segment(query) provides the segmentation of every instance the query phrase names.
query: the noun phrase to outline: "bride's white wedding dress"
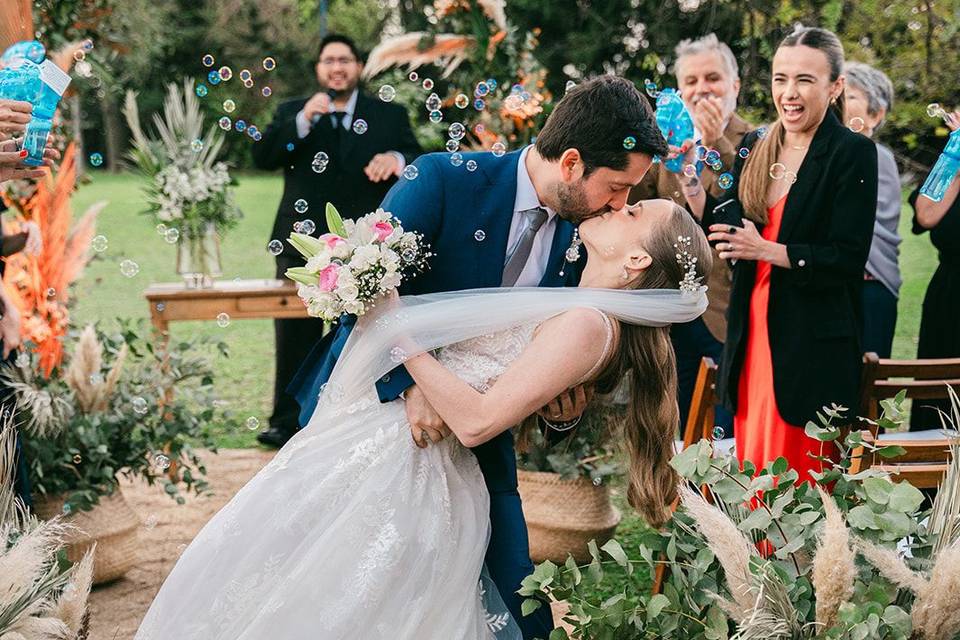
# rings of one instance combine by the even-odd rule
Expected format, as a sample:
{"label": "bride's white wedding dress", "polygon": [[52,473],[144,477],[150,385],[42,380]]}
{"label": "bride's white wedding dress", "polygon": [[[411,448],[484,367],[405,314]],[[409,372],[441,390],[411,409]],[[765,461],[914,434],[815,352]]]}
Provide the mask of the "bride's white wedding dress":
{"label": "bride's white wedding dress", "polygon": [[[309,424],[209,522],[183,554],[154,601],[136,636],[137,640],[233,640],[362,638],[472,640],[490,638],[520,638],[520,632],[489,579],[480,579],[489,532],[489,496],[475,456],[453,437],[421,450],[412,441],[402,401],[380,404],[372,384],[367,395],[344,409],[334,424]],[[440,349],[438,359],[461,378],[482,392],[528,345],[536,323],[527,324]]]}

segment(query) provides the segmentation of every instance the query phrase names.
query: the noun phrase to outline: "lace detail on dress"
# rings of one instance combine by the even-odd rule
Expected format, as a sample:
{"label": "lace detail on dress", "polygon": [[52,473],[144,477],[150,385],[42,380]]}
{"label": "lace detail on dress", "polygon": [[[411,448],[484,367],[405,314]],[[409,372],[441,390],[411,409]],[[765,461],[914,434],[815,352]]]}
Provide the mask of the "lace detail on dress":
{"label": "lace detail on dress", "polygon": [[437,354],[437,359],[460,378],[482,393],[486,392],[492,384],[520,354],[531,341],[537,324],[530,323],[503,331],[482,336],[443,348]]}

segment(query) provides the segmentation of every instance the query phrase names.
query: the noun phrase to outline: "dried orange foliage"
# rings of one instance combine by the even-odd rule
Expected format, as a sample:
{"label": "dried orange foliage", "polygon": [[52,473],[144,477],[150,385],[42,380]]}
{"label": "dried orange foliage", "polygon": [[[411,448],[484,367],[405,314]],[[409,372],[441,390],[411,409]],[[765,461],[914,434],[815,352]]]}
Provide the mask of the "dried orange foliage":
{"label": "dried orange foliage", "polygon": [[[33,342],[43,370],[46,376],[63,360],[63,338],[68,329],[68,301],[69,287],[81,274],[89,258],[89,246],[95,231],[95,220],[101,206],[94,206],[70,229],[73,217],[70,200],[75,185],[76,169],[76,147],[70,143],[65,152],[59,170],[55,173],[49,173],[38,182],[35,192],[28,199],[14,203],[24,218],[38,223],[43,239],[43,249],[40,255],[30,256],[23,252],[8,257],[4,280],[8,293],[22,311],[22,340]],[[19,226],[15,220],[10,227]]]}

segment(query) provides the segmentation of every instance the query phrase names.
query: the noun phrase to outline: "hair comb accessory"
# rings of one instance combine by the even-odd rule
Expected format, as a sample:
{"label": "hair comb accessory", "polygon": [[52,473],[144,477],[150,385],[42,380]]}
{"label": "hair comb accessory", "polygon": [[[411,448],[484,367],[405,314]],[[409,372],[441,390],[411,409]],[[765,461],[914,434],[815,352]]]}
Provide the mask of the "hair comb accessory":
{"label": "hair comb accessory", "polygon": [[692,245],[692,240],[689,236],[677,236],[677,242],[673,245],[677,252],[675,257],[685,273],[679,284],[679,290],[683,292],[696,293],[702,291],[701,278],[697,278],[697,264],[698,258],[690,254],[689,250]]}

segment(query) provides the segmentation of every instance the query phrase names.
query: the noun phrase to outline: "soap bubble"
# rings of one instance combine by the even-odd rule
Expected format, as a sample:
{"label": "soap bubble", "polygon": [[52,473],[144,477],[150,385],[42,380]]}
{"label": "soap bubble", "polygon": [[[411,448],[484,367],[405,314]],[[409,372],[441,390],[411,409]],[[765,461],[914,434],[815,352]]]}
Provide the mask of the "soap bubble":
{"label": "soap bubble", "polygon": [[207,80],[211,85],[217,85],[221,83],[221,79],[218,72],[215,70],[213,70],[208,73]]}
{"label": "soap bubble", "polygon": [[190,143],[190,147],[192,151],[197,152],[202,151],[203,147],[203,142],[201,139],[197,138]]}
{"label": "soap bubble", "polygon": [[451,164],[456,167],[460,166],[463,162],[463,157],[461,153],[457,152],[451,154],[450,159]]}
{"label": "soap bubble", "polygon": [[245,424],[247,429],[252,431],[257,429],[260,423],[258,418],[254,417],[255,416],[251,416],[246,419]]}
{"label": "soap bubble", "polygon": [[308,203],[305,199],[301,198],[294,203],[294,207],[297,212],[301,214],[308,210]]}
{"label": "soap bubble", "polygon": [[458,141],[462,139],[465,135],[466,131],[466,127],[462,123],[458,122],[454,122],[449,126],[448,131],[448,136],[452,139]]}
{"label": "soap bubble", "polygon": [[466,167],[468,171],[472,172],[476,170],[478,166],[476,162],[476,161],[471,159],[466,162]]}
{"label": "soap bubble", "polygon": [[277,256],[281,254],[283,250],[283,245],[281,241],[277,239],[273,239],[268,243],[267,248],[270,254]]}
{"label": "soap bubble", "polygon": [[448,139],[445,144],[445,147],[447,151],[452,153],[457,151],[460,145],[458,141],[454,139]]}
{"label": "soap bubble", "polygon": [[403,177],[408,180],[415,180],[419,175],[419,170],[414,164],[408,164],[402,172]]}
{"label": "soap bubble", "polygon": [[254,82],[252,79],[248,79],[243,81],[243,83],[244,87],[249,89],[253,87],[254,86]]}
{"label": "soap bubble", "polygon": [[329,158],[327,153],[321,151],[314,155],[312,162],[312,170],[316,173],[321,173],[326,170],[329,162]]}
{"label": "soap bubble", "polygon": [[248,80],[252,79],[252,75],[250,71],[248,69],[244,69],[240,71],[239,76],[240,80],[244,81],[245,82]]}
{"label": "soap bubble", "polygon": [[712,435],[714,440],[720,440],[724,438],[725,434],[724,428],[718,425],[712,429]]}
{"label": "soap bubble", "polygon": [[769,175],[772,179],[777,180],[783,179],[786,171],[786,166],[780,162],[776,162],[770,165],[769,171]]}
{"label": "soap bubble", "polygon": [[82,458],[80,454],[77,454],[73,456],[73,460],[74,464],[78,465],[82,463]]}
{"label": "soap bubble", "polygon": [[848,123],[848,128],[852,131],[856,133],[860,133],[864,129],[865,125],[865,120],[861,117],[857,116],[852,118]]}
{"label": "soap bubble", "polygon": [[623,141],[623,148],[626,150],[631,150],[635,148],[636,144],[636,138],[633,136],[626,136]]}
{"label": "soap bubble", "polygon": [[132,400],[131,405],[134,412],[140,415],[147,413],[148,409],[148,404],[146,400],[142,397],[137,396]]}
{"label": "soap bubble", "polygon": [[216,319],[218,326],[222,328],[226,328],[230,323],[230,315],[224,312],[222,312],[217,315]]}
{"label": "soap bubble", "polygon": [[299,232],[307,235],[311,235],[315,232],[316,228],[314,221],[309,219],[305,219],[299,223]]}
{"label": "soap bubble", "polygon": [[436,111],[440,109],[442,105],[442,101],[436,93],[431,93],[425,101],[425,105],[427,110],[431,112]]}
{"label": "soap bubble", "polygon": [[204,83],[199,83],[195,88],[195,92],[198,97],[205,97],[208,93],[208,88]]}
{"label": "soap bubble", "polygon": [[486,238],[486,234],[484,230],[482,229],[477,229],[474,234],[474,237],[476,241],[481,242],[485,240]]}
{"label": "soap bubble", "polygon": [[179,229],[175,228],[168,228],[164,234],[164,238],[166,242],[170,244],[174,244],[178,241],[180,237],[180,233]]}
{"label": "soap bubble", "polygon": [[270,57],[263,58],[262,64],[263,68],[267,71],[272,71],[276,66],[276,62],[274,58]]}
{"label": "soap bubble", "polygon": [[92,249],[96,252],[101,253],[107,250],[108,246],[108,240],[106,236],[102,235],[97,235],[92,239],[91,244]]}
{"label": "soap bubble", "polygon": [[927,105],[926,110],[927,115],[932,118],[941,117],[946,113],[942,106],[938,103],[931,103]]}
{"label": "soap bubble", "polygon": [[218,120],[218,124],[221,129],[227,131],[231,130],[232,123],[230,117],[224,116]]}
{"label": "soap bubble", "polygon": [[103,162],[103,156],[98,152],[96,152],[91,154],[89,159],[92,166],[97,167],[101,166]]}
{"label": "soap bubble", "polygon": [[245,121],[241,119],[238,119],[234,124],[235,131],[242,132],[246,129],[247,125]]}
{"label": "soap bubble", "polygon": [[687,177],[695,177],[697,174],[697,170],[695,165],[691,164],[687,164],[683,166],[682,171],[683,175]]}
{"label": "soap bubble", "polygon": [[201,63],[206,67],[212,67],[215,62],[215,58],[211,54],[207,54],[202,57]]}
{"label": "soap bubble", "polygon": [[47,288],[46,293],[47,298],[52,298],[56,297],[56,289],[52,287],[48,287],[50,288]]}
{"label": "soap bubble", "polygon": [[576,82],[572,80],[568,80],[565,85],[565,92],[568,92],[575,87],[576,87],[577,83]]}
{"label": "soap bubble", "polygon": [[153,460],[155,465],[159,471],[166,471],[170,466],[170,458],[163,454],[156,454]]}
{"label": "soap bubble", "polygon": [[131,278],[135,277],[138,273],[140,268],[138,264],[131,260],[127,259],[120,262],[120,269],[122,274],[126,277]]}
{"label": "soap bubble", "polygon": [[705,163],[709,165],[713,165],[717,164],[721,162],[720,153],[714,149],[710,149],[706,154],[704,159]]}
{"label": "soap bubble", "polygon": [[481,111],[485,108],[486,104],[484,100],[480,98],[478,98],[474,101],[473,105],[475,110],[480,111]]}
{"label": "soap bubble", "polygon": [[367,132],[368,128],[368,125],[366,121],[362,119],[356,119],[352,125],[352,129],[356,134],[361,135]]}
{"label": "soap bubble", "polygon": [[261,91],[262,96],[265,97],[270,97],[272,94],[272,89],[268,86],[264,86]]}
{"label": "soap bubble", "polygon": [[660,92],[656,83],[649,79],[644,79],[644,87],[646,92],[650,97],[655,98],[659,97]]}
{"label": "soap bubble", "polygon": [[381,100],[385,102],[392,102],[396,96],[396,92],[395,88],[390,85],[382,85],[378,91],[378,95]]}
{"label": "soap bubble", "polygon": [[422,86],[424,90],[432,90],[434,86],[434,84],[433,80],[429,78],[425,78],[422,82]]}
{"label": "soap bubble", "polygon": [[750,149],[746,147],[743,147],[739,149],[738,154],[740,158],[745,159],[749,156],[750,152]]}
{"label": "soap bubble", "polygon": [[469,105],[469,98],[466,94],[460,93],[455,98],[454,102],[456,107],[460,109],[466,109]]}
{"label": "soap bubble", "polygon": [[503,156],[506,151],[506,147],[503,143],[498,141],[492,145],[491,150],[494,156],[499,157]]}
{"label": "soap bubble", "polygon": [[489,85],[485,82],[481,81],[476,85],[474,93],[475,97],[483,97],[489,94],[490,90]]}
{"label": "soap bubble", "polygon": [[228,81],[232,78],[233,74],[232,69],[228,66],[223,66],[218,70],[218,74],[221,80]]}
{"label": "soap bubble", "polygon": [[720,188],[725,189],[729,189],[733,185],[734,179],[731,173],[727,172],[720,175],[717,181]]}
{"label": "soap bubble", "polygon": [[419,76],[417,72],[415,71],[411,71],[408,76],[408,79],[412,82],[416,82],[419,80]]}
{"label": "soap bubble", "polygon": [[442,121],[443,115],[441,111],[435,110],[437,111],[430,111],[429,118],[432,123],[436,124]]}
{"label": "soap bubble", "polygon": [[228,113],[232,113],[236,108],[235,102],[232,99],[228,99],[223,102],[222,106],[224,111]]}

